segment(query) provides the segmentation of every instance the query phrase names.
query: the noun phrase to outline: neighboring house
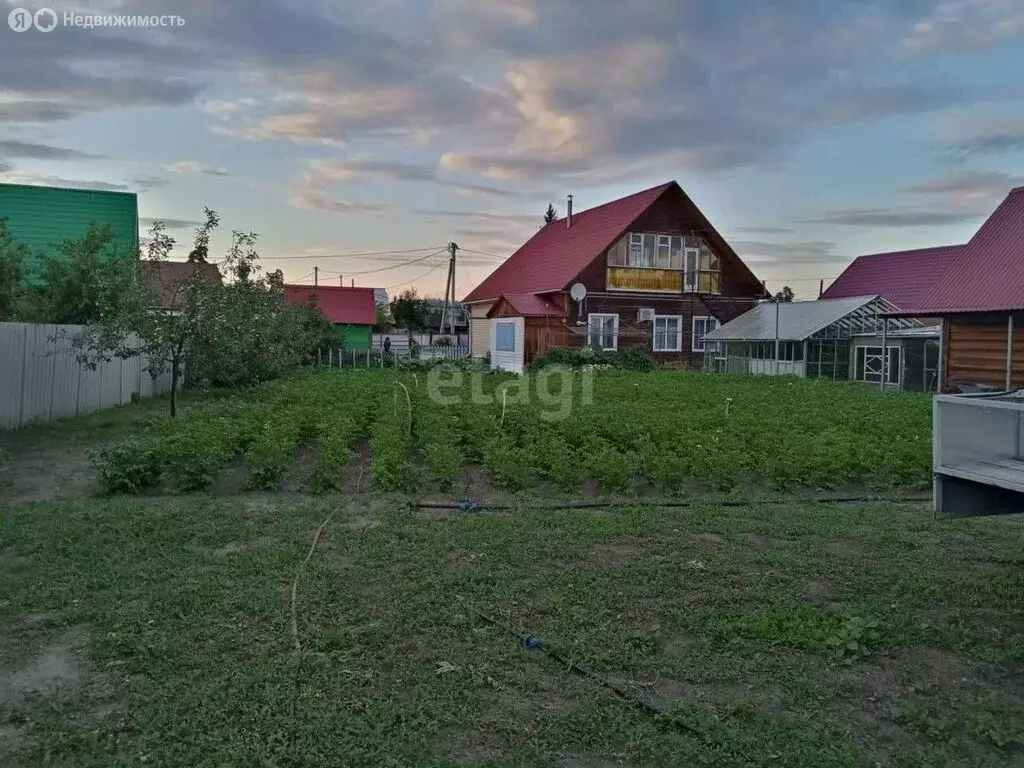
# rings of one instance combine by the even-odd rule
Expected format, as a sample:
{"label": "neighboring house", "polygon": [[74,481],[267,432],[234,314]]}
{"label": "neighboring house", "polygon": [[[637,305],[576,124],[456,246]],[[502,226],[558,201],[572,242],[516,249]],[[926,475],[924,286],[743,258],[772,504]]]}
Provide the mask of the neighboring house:
{"label": "neighboring house", "polygon": [[[706,369],[719,372],[776,375],[793,375],[803,378],[853,379],[881,384],[883,380],[883,361],[888,354],[885,378],[885,385],[904,386],[926,377],[925,370],[907,369],[899,341],[903,335],[911,336],[921,330],[919,321],[905,319],[889,320],[885,343],[877,351],[870,345],[856,343],[860,335],[871,337],[883,331],[888,314],[896,308],[879,295],[810,301],[780,302],[768,301],[706,335]],[[910,360],[911,365],[920,366],[918,361]]]}
{"label": "neighboring house", "polygon": [[926,296],[934,287],[955,258],[965,246],[954,245],[865,255],[856,258],[830,286],[821,295],[821,299],[846,298],[873,295],[879,295],[902,311],[911,312],[921,309]]}
{"label": "neighboring house", "polygon": [[187,284],[195,278],[207,283],[218,284],[222,282],[222,277],[216,265],[205,262],[177,262],[143,259],[138,262],[138,272],[142,289],[152,308],[165,312],[174,312],[180,309]]}
{"label": "neighboring house", "polygon": [[944,392],[963,384],[978,383],[1007,388],[1024,387],[1024,186],[1013,189],[972,238],[954,256],[940,278],[912,311],[904,311],[901,315],[940,318],[942,327],[942,347],[941,386]]}
{"label": "neighboring house", "polygon": [[[492,364],[515,370],[553,347],[594,344],[606,349],[641,345],[660,359],[698,365],[703,357],[703,334],[742,313],[765,295],[763,286],[675,181],[671,182],[574,214],[570,202],[566,217],[545,225],[464,299],[470,310],[471,353],[478,358],[490,353]],[[581,302],[570,298],[570,289],[579,282],[587,291]]]}
{"label": "neighboring house", "polygon": [[286,301],[293,305],[316,305],[324,316],[335,328],[335,343],[342,349],[366,349],[370,347],[375,316],[375,289],[351,287],[286,284],[284,288]]}
{"label": "neighboring house", "polygon": [[42,276],[45,263],[57,255],[60,244],[65,241],[82,239],[90,223],[111,225],[115,239],[108,249],[110,257],[133,263],[137,259],[138,233],[138,206],[136,193],[90,190],[0,183],[0,218],[5,218],[13,239],[28,247],[28,258],[23,271],[23,279],[30,284],[38,283]]}
{"label": "neighboring house", "polygon": [[[437,298],[429,298],[424,300],[426,304],[426,317],[425,326],[432,330],[437,329],[443,334],[448,327],[448,321],[445,319],[445,329],[441,329],[441,322],[444,311],[444,300]],[[468,329],[469,321],[469,314],[466,306],[457,302],[454,306],[454,313],[456,333],[464,332]]]}

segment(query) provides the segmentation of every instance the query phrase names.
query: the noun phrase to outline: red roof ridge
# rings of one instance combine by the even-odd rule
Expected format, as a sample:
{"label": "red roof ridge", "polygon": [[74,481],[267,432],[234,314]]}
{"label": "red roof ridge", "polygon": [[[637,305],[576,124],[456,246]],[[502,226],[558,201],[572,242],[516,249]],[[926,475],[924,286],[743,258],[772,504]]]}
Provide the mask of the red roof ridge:
{"label": "red roof ridge", "polygon": [[[659,194],[670,188],[673,184],[677,184],[676,180],[672,180],[610,201],[608,201],[587,209],[583,209],[578,211],[574,209],[573,215],[574,223],[579,217],[588,215],[594,212],[597,212],[604,208],[630,201],[634,198],[657,192]],[[564,217],[551,222],[554,224],[561,224],[565,225],[566,220]]]}
{"label": "red roof ridge", "polygon": [[873,253],[864,254],[854,257],[854,260],[901,255],[910,255],[916,253],[920,253],[945,249],[959,249],[965,247],[966,243],[949,244],[921,247],[890,251],[884,251]]}

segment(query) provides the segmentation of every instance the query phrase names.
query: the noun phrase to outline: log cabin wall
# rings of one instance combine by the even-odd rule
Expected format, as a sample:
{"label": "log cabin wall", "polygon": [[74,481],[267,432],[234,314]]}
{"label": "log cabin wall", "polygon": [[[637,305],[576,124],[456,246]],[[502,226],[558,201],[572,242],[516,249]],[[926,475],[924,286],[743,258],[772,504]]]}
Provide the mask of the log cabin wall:
{"label": "log cabin wall", "polygon": [[[946,321],[945,354],[945,389],[951,389],[961,383],[974,382],[1000,387],[1005,386],[1008,319],[1008,313],[981,316],[963,315],[949,316]],[[1012,367],[1012,387],[1024,387],[1024,313],[1014,315],[1015,322]]]}

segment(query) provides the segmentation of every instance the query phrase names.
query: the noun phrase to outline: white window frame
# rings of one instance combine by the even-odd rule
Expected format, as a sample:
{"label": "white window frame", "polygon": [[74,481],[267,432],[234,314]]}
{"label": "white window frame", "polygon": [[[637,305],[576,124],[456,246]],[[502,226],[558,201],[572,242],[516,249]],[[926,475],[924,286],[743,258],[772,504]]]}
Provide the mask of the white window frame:
{"label": "white window frame", "polygon": [[[655,315],[653,323],[653,329],[652,348],[654,352],[678,352],[682,351],[683,320],[683,316],[679,315]],[[667,321],[670,320],[677,320],[677,331],[675,335],[674,347],[670,346],[661,348],[658,347],[658,327],[659,321]],[[665,336],[667,340],[667,327]]]}
{"label": "white window frame", "polygon": [[[593,321],[598,320],[604,321],[609,318],[613,318],[613,326],[612,347],[600,346],[605,350],[616,350],[617,346],[619,327],[619,315],[615,313],[589,313],[587,317],[587,342],[588,346],[594,344],[593,337],[595,334],[595,325]],[[598,335],[599,337],[598,342],[605,335],[604,328],[604,324],[602,322]]]}
{"label": "white window frame", "polygon": [[[891,364],[887,366],[882,345],[859,345],[854,348],[853,359],[853,380],[860,382],[875,384],[881,384],[883,377],[883,370],[886,385],[901,385],[903,361],[903,352],[902,345],[886,345],[886,355],[891,355],[896,349],[896,369],[893,370]],[[881,367],[877,376],[868,377],[868,357],[876,360]],[[857,358],[862,349],[865,358],[864,375],[861,379],[857,377],[858,369],[858,362]]]}
{"label": "white window frame", "polygon": [[687,246],[683,246],[684,292],[697,292],[699,275],[699,248]]}
{"label": "white window frame", "polygon": [[[693,316],[692,321],[691,352],[703,352],[707,351],[708,343],[704,342],[704,336],[720,327],[718,319],[713,316]],[[699,337],[700,342],[698,345],[698,330],[697,326],[699,321],[703,324],[703,329]],[[712,351],[717,351],[717,343],[711,341]],[[712,327],[708,327],[709,321],[714,323]]]}

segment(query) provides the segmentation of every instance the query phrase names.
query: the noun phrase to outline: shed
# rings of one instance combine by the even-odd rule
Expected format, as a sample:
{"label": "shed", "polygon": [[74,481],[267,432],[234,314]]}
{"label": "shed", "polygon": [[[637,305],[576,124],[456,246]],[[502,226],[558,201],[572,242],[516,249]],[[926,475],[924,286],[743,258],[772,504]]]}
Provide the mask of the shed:
{"label": "shed", "polygon": [[502,294],[486,314],[490,327],[490,357],[492,369],[501,369],[521,373],[527,363],[550,348],[565,346],[568,339],[567,314],[560,296],[545,297],[534,294]]}
{"label": "shed", "polygon": [[342,349],[367,349],[371,346],[372,328],[376,320],[375,288],[332,286],[318,286],[291,284],[285,284],[284,289],[286,302],[293,305],[310,305],[317,306],[325,318],[335,327],[335,343]]}
{"label": "shed", "polygon": [[[900,338],[889,339],[887,334],[921,327],[920,321],[904,319],[886,322],[886,315],[894,310],[893,304],[875,295],[826,300],[787,302],[767,301],[705,336],[706,350],[705,369],[718,372],[776,375],[793,375],[804,378],[854,379],[882,384],[900,384],[904,379]],[[862,336],[874,337],[879,334],[884,336],[877,366],[877,379],[873,373],[875,361],[864,353],[855,353],[853,339]]]}

